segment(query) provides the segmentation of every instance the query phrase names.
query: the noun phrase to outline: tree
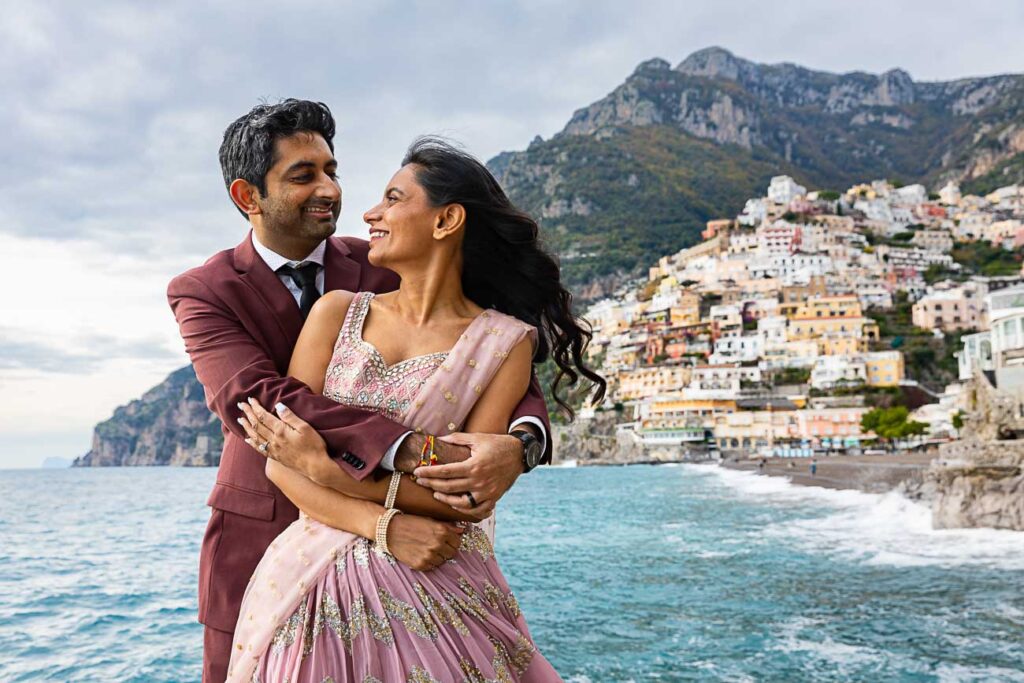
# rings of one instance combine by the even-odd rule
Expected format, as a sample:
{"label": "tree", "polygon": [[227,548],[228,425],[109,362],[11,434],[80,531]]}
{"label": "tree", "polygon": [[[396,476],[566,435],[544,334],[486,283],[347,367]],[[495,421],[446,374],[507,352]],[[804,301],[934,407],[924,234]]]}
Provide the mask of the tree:
{"label": "tree", "polygon": [[872,431],[890,447],[895,440],[924,434],[927,429],[927,423],[909,420],[909,409],[905,406],[900,405],[887,408],[875,408],[862,415],[861,426],[864,431]]}

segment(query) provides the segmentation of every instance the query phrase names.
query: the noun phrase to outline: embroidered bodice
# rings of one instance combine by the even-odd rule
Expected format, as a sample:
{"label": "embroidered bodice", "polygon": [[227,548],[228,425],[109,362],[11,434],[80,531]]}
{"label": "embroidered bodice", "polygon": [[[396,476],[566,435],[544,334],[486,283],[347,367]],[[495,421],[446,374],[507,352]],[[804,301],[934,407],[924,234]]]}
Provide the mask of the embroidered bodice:
{"label": "embroidered bodice", "polygon": [[324,396],[344,404],[376,411],[393,421],[400,422],[425,383],[447,357],[449,352],[432,353],[403,360],[389,366],[375,346],[363,339],[363,329],[373,293],[361,291],[352,300],[341,329],[327,371],[324,388]]}

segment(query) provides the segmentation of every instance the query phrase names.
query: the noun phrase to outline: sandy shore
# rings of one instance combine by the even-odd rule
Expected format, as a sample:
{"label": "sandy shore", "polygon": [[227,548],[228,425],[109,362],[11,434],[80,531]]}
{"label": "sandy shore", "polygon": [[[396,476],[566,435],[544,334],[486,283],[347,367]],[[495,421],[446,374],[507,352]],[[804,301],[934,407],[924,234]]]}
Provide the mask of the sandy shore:
{"label": "sandy shore", "polygon": [[720,463],[723,467],[775,476],[785,476],[795,484],[840,489],[852,489],[870,492],[885,492],[893,489],[905,480],[919,475],[938,455],[934,452],[914,452],[889,455],[851,456],[830,456],[817,458],[817,470],[815,475],[810,474],[810,458],[768,458],[763,469],[759,468],[758,460],[725,460]]}

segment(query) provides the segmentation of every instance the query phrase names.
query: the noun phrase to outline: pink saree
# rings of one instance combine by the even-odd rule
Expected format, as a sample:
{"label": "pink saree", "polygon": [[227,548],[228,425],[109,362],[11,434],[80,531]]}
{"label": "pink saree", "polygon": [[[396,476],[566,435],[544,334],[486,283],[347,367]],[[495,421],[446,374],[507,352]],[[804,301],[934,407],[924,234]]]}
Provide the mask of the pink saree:
{"label": "pink saree", "polygon": [[[321,524],[303,515],[272,543],[250,580],[237,622],[228,681],[251,683],[381,683],[562,681],[548,661],[537,652],[517,603],[492,553],[493,517],[485,524],[468,526],[457,556],[430,572],[418,572],[399,563],[368,540]],[[388,366],[374,347],[362,339],[362,329],[373,294],[361,293],[354,298],[340,332],[327,373],[324,394],[337,401],[373,409],[418,431],[440,435],[457,431],[510,350],[526,335],[536,335],[534,328],[492,309],[478,316],[449,352],[416,357]]]}

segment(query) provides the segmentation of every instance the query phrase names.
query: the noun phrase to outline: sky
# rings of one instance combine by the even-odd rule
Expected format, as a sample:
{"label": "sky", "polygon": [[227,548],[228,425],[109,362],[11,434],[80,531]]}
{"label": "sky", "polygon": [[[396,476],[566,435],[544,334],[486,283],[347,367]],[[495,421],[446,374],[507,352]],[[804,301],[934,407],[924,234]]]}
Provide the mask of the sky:
{"label": "sky", "polygon": [[260,101],[295,97],[325,101],[337,119],[336,152],[344,195],[339,234],[364,235],[361,213],[375,202],[413,137],[433,132],[455,138],[483,160],[560,131],[574,111],[608,94],[644,60],[660,56],[674,65],[696,50],[717,44],[746,59],[767,63],[788,62],[833,72],[907,70],[915,80],[949,80],[970,76],[1024,72],[1024,4],[1017,0],[900,2],[703,1],[623,2],[572,0],[525,2],[198,2],[36,2],[3,4],[0,21],[0,248],[5,267],[0,270],[0,468],[38,466],[44,457],[75,457],[89,450],[93,426],[188,362],[164,293],[170,277],[243,240],[247,225],[229,202],[220,175],[216,153],[225,126]]}

